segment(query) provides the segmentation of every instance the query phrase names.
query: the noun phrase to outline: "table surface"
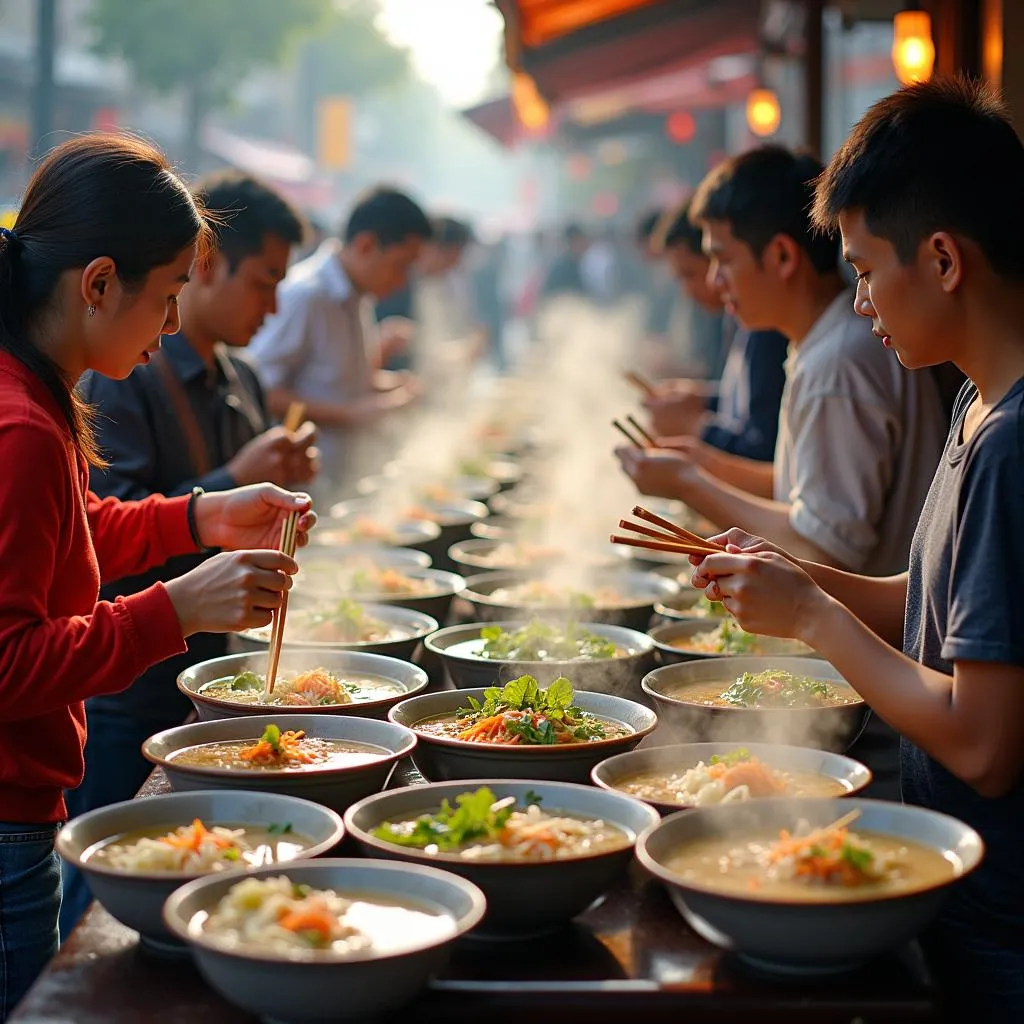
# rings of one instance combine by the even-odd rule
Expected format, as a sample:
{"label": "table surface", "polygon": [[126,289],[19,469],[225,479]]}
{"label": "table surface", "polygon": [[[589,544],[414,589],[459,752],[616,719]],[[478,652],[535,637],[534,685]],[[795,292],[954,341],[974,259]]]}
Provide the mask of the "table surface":
{"label": "table surface", "polygon": [[[825,981],[762,979],[696,935],[680,918],[661,887],[637,867],[597,905],[555,936],[518,943],[459,943],[446,971],[401,1019],[454,1022],[523,1021],[524,1015],[557,1013],[559,1021],[592,1024],[617,1012],[642,1012],[645,1024],[678,1023],[682,1011],[687,1024],[755,1022],[909,1022],[938,1020],[936,994],[917,947],[912,945],[854,973]],[[189,959],[160,959],[139,948],[138,937],[95,904],[10,1020],[25,1024],[178,1024],[250,1024],[256,1019],[228,1004],[206,986]],[[140,797],[169,791],[167,780],[158,769],[140,793]],[[414,768],[402,765],[392,785],[417,782]]]}

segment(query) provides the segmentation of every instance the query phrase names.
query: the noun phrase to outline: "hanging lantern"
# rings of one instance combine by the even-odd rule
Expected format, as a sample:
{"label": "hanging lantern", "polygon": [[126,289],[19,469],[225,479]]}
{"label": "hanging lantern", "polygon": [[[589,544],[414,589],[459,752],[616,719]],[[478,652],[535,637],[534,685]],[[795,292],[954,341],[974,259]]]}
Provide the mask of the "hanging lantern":
{"label": "hanging lantern", "polygon": [[752,133],[761,137],[772,136],[778,129],[781,122],[781,109],[778,97],[773,90],[765,88],[759,88],[751,91],[747,98],[746,109],[747,124]]}
{"label": "hanging lantern", "polygon": [[671,141],[677,144],[682,145],[692,141],[696,133],[695,119],[689,111],[679,111],[667,117],[666,126],[666,134]]}
{"label": "hanging lantern", "polygon": [[523,127],[533,132],[545,128],[550,118],[550,111],[548,105],[540,94],[532,77],[524,72],[515,72],[512,84],[512,97],[517,116]]}
{"label": "hanging lantern", "polygon": [[935,59],[935,47],[932,39],[930,15],[920,10],[907,10],[896,14],[893,22],[894,36],[892,51],[892,61],[898,79],[904,85],[925,81],[931,77]]}

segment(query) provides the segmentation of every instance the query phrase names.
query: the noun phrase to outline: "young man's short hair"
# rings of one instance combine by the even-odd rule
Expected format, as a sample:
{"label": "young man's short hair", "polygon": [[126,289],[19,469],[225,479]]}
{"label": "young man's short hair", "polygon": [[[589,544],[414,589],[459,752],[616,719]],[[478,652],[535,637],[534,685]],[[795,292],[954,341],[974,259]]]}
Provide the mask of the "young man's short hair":
{"label": "young man's short hair", "polygon": [[727,160],[711,171],[698,188],[691,202],[690,216],[695,222],[720,221],[729,223],[733,236],[749,246],[759,260],[771,239],[781,234],[792,238],[804,250],[815,270],[822,274],[838,270],[838,238],[834,231],[822,232],[815,230],[810,221],[810,207],[813,200],[813,183],[822,170],[820,162],[809,154],[798,154],[778,145],[766,145]]}
{"label": "young man's short hair", "polygon": [[946,78],[905,87],[875,103],[859,121],[818,182],[812,220],[821,230],[834,230],[841,211],[862,210],[868,230],[891,243],[902,263],[913,262],[921,241],[935,231],[947,231],[974,240],[996,272],[1015,279],[1024,275],[1024,205],[1020,200],[1024,171],[1024,146],[1011,125],[1005,108],[993,89],[961,78]]}
{"label": "young man's short hair", "polygon": [[664,252],[681,246],[686,248],[696,255],[703,256],[702,241],[702,231],[691,218],[691,201],[687,201],[680,206],[663,216],[657,228],[654,241],[655,251]]}
{"label": "young man's short hair", "polygon": [[637,220],[634,232],[634,239],[638,245],[653,244],[655,233],[664,215],[663,210],[655,209],[647,212]]}
{"label": "young man's short hair", "polygon": [[429,240],[432,236],[432,227],[428,216],[409,196],[392,188],[378,187],[363,196],[355,205],[344,228],[343,238],[346,243],[350,243],[360,234],[369,233],[375,236],[379,245],[384,248],[401,244],[411,237]]}
{"label": "young man's short hair", "polygon": [[231,270],[235,270],[241,261],[262,251],[266,235],[273,235],[292,245],[302,243],[306,228],[301,217],[277,191],[253,176],[235,171],[225,171],[204,176],[195,183],[193,191],[213,215],[211,219],[219,251],[223,254]]}
{"label": "young man's short hair", "polygon": [[472,227],[466,222],[446,216],[433,217],[431,222],[432,232],[432,241],[437,245],[443,248],[463,248],[471,244],[476,240]]}

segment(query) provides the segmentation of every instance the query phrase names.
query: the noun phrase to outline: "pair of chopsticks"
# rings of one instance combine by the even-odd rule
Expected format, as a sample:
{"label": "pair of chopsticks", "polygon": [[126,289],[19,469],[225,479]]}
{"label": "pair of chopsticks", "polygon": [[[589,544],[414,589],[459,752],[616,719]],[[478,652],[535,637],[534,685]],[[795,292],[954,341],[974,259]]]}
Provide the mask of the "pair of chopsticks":
{"label": "pair of chopsticks", "polygon": [[[281,606],[273,615],[272,629],[268,655],[268,664],[265,685],[266,696],[273,694],[280,657],[284,626],[288,603],[288,590],[283,593]],[[297,544],[297,527],[299,515],[298,511],[291,511],[283,522],[279,550],[291,557],[294,556]]]}
{"label": "pair of chopsticks", "polygon": [[648,379],[638,372],[632,371],[628,371],[623,374],[626,381],[627,381],[641,391],[648,397],[655,394],[655,387]]}
{"label": "pair of chopsticks", "polygon": [[640,506],[635,506],[632,511],[634,516],[658,527],[658,530],[624,519],[619,521],[619,527],[639,535],[637,538],[613,534],[610,538],[612,543],[641,548],[683,554],[704,555],[725,552],[725,546],[701,537],[654,513]]}
{"label": "pair of chopsticks", "polygon": [[290,404],[283,422],[285,429],[292,433],[297,431],[304,421],[306,410],[306,404],[300,401],[293,401]]}
{"label": "pair of chopsticks", "polygon": [[641,450],[658,447],[656,441],[637,421],[632,415],[627,415],[626,421],[636,434],[632,433],[623,422],[617,419],[612,421],[612,426],[622,434],[632,445]]}

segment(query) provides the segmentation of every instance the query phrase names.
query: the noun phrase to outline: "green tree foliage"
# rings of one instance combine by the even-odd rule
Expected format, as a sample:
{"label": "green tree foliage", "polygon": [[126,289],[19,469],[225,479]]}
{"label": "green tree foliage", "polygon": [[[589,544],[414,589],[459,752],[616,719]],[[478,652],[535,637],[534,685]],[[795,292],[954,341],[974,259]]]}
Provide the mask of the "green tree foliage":
{"label": "green tree foliage", "polygon": [[185,89],[189,114],[186,164],[196,166],[202,119],[208,111],[223,103],[245,75],[259,67],[280,62],[298,32],[310,30],[331,17],[333,8],[330,0],[179,0],[97,0],[91,15],[97,34],[95,49],[100,54],[121,57],[131,67],[136,83],[163,92]]}

